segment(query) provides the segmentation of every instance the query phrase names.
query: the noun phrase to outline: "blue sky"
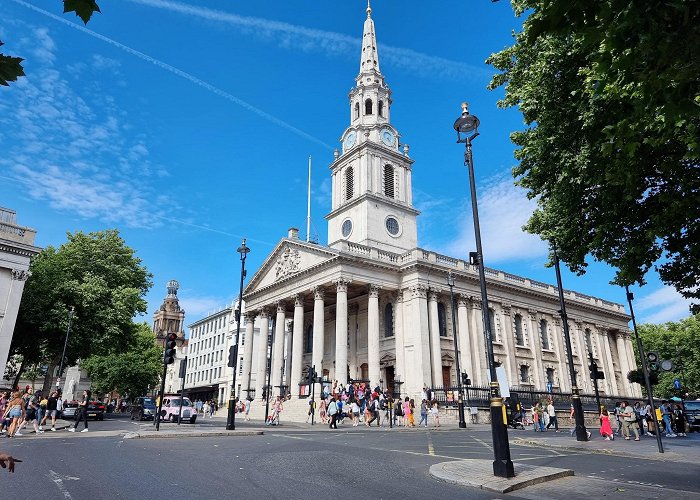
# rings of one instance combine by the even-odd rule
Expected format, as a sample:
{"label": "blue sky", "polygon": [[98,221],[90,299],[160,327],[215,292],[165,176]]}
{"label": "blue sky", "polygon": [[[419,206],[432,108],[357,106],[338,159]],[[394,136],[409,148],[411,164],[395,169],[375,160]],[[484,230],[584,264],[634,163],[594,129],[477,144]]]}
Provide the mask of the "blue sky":
{"label": "blue sky", "polygon": [[[187,324],[237,297],[240,263],[236,250],[245,235],[251,248],[247,263],[252,275],[290,226],[306,228],[307,157],[313,156],[312,237],[327,243],[325,216],[330,210],[329,163],[349,120],[347,95],[358,72],[365,3],[361,0],[337,2],[238,2],[139,0],[105,1],[86,28],[73,14],[63,14],[60,0],[0,0],[0,38],[4,53],[21,56],[28,76],[0,93],[0,204],[18,211],[18,223],[38,229],[37,245],[61,245],[67,232],[117,228],[153,274],[155,285],[149,294],[149,319],[163,299],[167,280],[178,279]],[[381,69],[393,91],[392,120],[414,160],[414,202],[419,211],[419,246],[464,259],[473,244],[467,173],[462,164],[463,147],[456,144],[452,126],[465,99],[482,123],[474,149],[486,265],[553,284],[554,270],[545,268],[546,247],[538,238],[520,231],[534,205],[512,183],[513,149],[508,133],[523,127],[518,110],[499,110],[495,104],[502,93],[485,90],[493,70],[483,63],[489,54],[511,44],[511,32],[520,26],[506,1],[439,2],[376,0],[373,5]],[[688,303],[650,274],[648,285],[635,290],[640,321],[665,322],[688,316]],[[609,285],[613,270],[595,262],[582,278],[564,272],[564,287],[616,302],[625,302],[623,289]]]}

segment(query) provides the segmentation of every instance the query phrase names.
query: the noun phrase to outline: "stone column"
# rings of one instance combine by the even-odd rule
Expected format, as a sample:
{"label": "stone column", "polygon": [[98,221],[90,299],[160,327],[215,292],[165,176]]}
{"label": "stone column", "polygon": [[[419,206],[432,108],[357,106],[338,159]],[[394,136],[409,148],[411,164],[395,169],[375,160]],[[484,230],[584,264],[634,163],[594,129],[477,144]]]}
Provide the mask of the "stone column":
{"label": "stone column", "polygon": [[472,360],[474,372],[473,384],[480,386],[485,386],[487,382],[486,372],[488,371],[488,362],[486,352],[482,311],[481,310],[481,301],[474,297],[470,297],[470,319],[471,329]]}
{"label": "stone column", "polygon": [[293,324],[291,362],[291,367],[290,386],[291,394],[296,397],[299,393],[298,388],[302,378],[303,341],[304,333],[304,309],[303,296],[297,293],[294,297],[294,311]]}
{"label": "stone column", "polygon": [[395,348],[395,357],[396,361],[394,374],[394,378],[399,380],[405,383],[406,365],[405,367],[404,334],[403,307],[404,303],[404,290],[399,289],[396,296],[395,309],[395,330],[394,334]]}
{"label": "stone column", "polygon": [[349,280],[341,278],[334,282],[337,288],[336,305],[336,328],[335,351],[335,379],[344,386],[349,382],[347,376],[348,368],[348,312],[347,291]]}
{"label": "stone column", "polygon": [[251,377],[254,341],[254,328],[255,312],[252,311],[243,313],[243,318],[245,318],[245,343],[243,346],[243,361],[242,374],[240,382],[241,391],[245,393],[246,398],[249,394]]}
{"label": "stone column", "polygon": [[11,276],[9,286],[4,290],[0,299],[4,302],[0,324],[0,379],[4,373],[9,354],[21,300],[25,283],[31,274],[29,270],[15,269],[10,270]]}
{"label": "stone column", "polygon": [[579,354],[578,358],[580,366],[578,370],[578,374],[577,378],[578,386],[583,392],[590,394],[594,393],[588,367],[588,349],[585,340],[585,333],[581,322],[577,320],[574,324],[574,328],[573,332],[579,346],[578,352]]}
{"label": "stone column", "polygon": [[[627,353],[628,363],[630,371],[637,369],[637,365],[632,344],[631,335],[628,331],[625,335],[625,345]],[[630,388],[632,396],[641,397],[641,385],[636,383],[632,384],[626,378],[625,380]]]}
{"label": "stone column", "polygon": [[517,366],[515,342],[513,328],[513,320],[511,314],[511,305],[503,303],[500,309],[501,322],[503,326],[503,341],[505,349],[505,356],[506,358],[505,367],[510,386],[516,385],[520,384],[519,370]]}
{"label": "stone column", "polygon": [[377,285],[369,284],[368,312],[368,371],[371,387],[373,388],[379,385],[379,381],[381,377],[380,372],[379,339],[379,303],[378,299],[379,289]]}
{"label": "stone column", "polygon": [[621,373],[620,386],[621,395],[625,396],[629,395],[629,383],[627,379],[627,375],[630,370],[629,362],[627,356],[627,351],[625,346],[624,333],[619,331],[616,334],[617,349],[618,353],[618,358],[620,362]]}
{"label": "stone column", "polygon": [[349,351],[348,355],[350,372],[351,378],[358,378],[357,341],[358,329],[359,319],[358,321],[359,311],[359,305],[356,303],[349,305],[349,312],[351,319],[349,329]]}
{"label": "stone column", "polygon": [[431,385],[431,372],[427,299],[427,289],[424,285],[418,284],[410,287],[410,299],[404,298],[404,334],[405,362],[404,383],[401,387],[402,395],[419,396],[423,387]]}
{"label": "stone column", "polygon": [[437,292],[431,290],[428,295],[428,310],[430,339],[432,375],[432,387],[443,387],[442,372],[441,346],[440,344],[439,325],[437,296]]}
{"label": "stone column", "polygon": [[470,344],[470,334],[468,326],[468,322],[467,297],[458,294],[455,301],[457,304],[457,315],[458,343],[460,358],[460,363],[462,371],[467,373],[476,384],[476,375],[473,370],[472,357],[472,352],[473,348]]}
{"label": "stone column", "polygon": [[544,391],[546,390],[546,383],[543,364],[541,339],[539,333],[537,313],[533,310],[529,310],[528,313],[530,332],[529,336],[531,353],[532,353],[534,361],[534,369],[535,373],[534,380],[536,389]]}
{"label": "stone column", "polygon": [[259,311],[258,321],[259,335],[257,344],[255,344],[257,362],[256,373],[255,395],[256,399],[261,399],[263,393],[264,387],[267,383],[267,374],[268,352],[269,347],[268,343],[269,325],[269,318],[267,309],[264,307]]}
{"label": "stone column", "polygon": [[276,308],[276,315],[275,328],[273,340],[273,344],[271,376],[273,392],[279,394],[280,389],[276,387],[282,384],[282,370],[284,359],[285,316],[286,310],[286,305],[284,301],[278,301]]}
{"label": "stone column", "polygon": [[[314,366],[320,378],[323,376],[324,334],[325,321],[324,314],[324,300],[325,292],[322,287],[315,287],[313,291],[314,295],[313,339],[312,366]],[[320,386],[315,388],[315,394],[321,394]]]}
{"label": "stone column", "polygon": [[609,341],[608,331],[599,327],[597,328],[600,340],[601,348],[601,359],[603,363],[602,367],[606,378],[605,380],[606,388],[606,394],[610,396],[617,394],[616,376],[613,363]]}
{"label": "stone column", "polygon": [[553,320],[555,332],[553,336],[553,340],[555,344],[559,360],[559,372],[558,374],[560,390],[563,392],[571,392],[571,382],[568,367],[568,363],[567,350],[565,345],[565,341],[563,333],[562,321],[558,318]]}

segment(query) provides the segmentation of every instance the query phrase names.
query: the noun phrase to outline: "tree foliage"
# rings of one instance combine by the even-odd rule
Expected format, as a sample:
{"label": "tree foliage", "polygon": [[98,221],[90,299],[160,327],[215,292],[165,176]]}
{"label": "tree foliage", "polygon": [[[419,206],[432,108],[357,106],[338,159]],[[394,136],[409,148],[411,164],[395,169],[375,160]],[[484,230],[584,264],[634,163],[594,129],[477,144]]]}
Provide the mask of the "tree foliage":
{"label": "tree foliage", "polygon": [[66,363],[70,364],[94,354],[109,353],[113,347],[129,342],[133,335],[132,318],[138,313],[146,313],[145,295],[152,284],[150,274],[120,236],[116,229],[96,232],[68,234],[68,241],[58,248],[49,246],[33,259],[30,265],[31,277],[26,281],[10,352],[23,356],[25,366],[39,361],[56,362],[60,359],[67,331],[70,306],[75,307],[66,353]]}
{"label": "tree foliage", "polygon": [[578,274],[585,272],[587,254],[618,269],[614,284],[645,284],[644,275],[655,265],[663,282],[674,287],[687,298],[700,299],[700,182],[698,148],[700,137],[700,2],[692,0],[668,0],[662,4],[637,0],[574,0],[567,2],[548,0],[512,0],[517,15],[528,15],[512,46],[490,56],[487,62],[502,72],[491,79],[490,88],[504,87],[505,94],[498,106],[520,108],[527,128],[511,133],[519,163],[512,175],[539,205],[524,229],[556,243],[560,257]]}
{"label": "tree foliage", "polygon": [[117,346],[107,354],[91,356],[81,362],[81,368],[85,369],[91,381],[92,388],[98,393],[104,393],[116,391],[120,394],[135,397],[144,395],[149,386],[157,385],[159,374],[162,368],[162,350],[154,343],[154,336],[147,323],[133,324],[132,331],[133,335],[129,342],[124,345]]}
{"label": "tree foliage", "polygon": [[[656,352],[661,360],[671,360],[675,366],[671,372],[658,371],[658,383],[653,391],[655,396],[665,398],[675,396],[693,399],[700,397],[700,315],[696,314],[678,322],[670,322],[662,325],[650,324],[640,325],[638,330],[646,352]],[[681,383],[681,389],[675,389],[674,381],[677,377]],[[635,345],[635,352],[638,365],[642,365]]]}

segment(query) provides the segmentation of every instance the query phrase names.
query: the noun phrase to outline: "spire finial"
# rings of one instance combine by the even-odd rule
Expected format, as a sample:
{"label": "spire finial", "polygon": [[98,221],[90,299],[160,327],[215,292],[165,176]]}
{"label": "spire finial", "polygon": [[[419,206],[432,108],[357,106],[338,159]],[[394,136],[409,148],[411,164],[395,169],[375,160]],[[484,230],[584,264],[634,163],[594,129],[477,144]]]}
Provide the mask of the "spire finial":
{"label": "spire finial", "polygon": [[371,10],[370,0],[367,0],[367,7],[366,12],[367,10],[367,17],[369,18],[371,17],[371,13],[372,9]]}

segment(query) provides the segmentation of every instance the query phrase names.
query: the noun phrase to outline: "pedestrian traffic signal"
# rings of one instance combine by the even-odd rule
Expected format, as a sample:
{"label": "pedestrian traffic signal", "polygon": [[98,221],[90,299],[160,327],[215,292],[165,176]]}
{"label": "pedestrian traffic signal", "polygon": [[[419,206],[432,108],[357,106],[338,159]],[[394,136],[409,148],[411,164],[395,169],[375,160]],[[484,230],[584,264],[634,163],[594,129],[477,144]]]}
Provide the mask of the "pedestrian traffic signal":
{"label": "pedestrian traffic signal", "polygon": [[660,367],[659,364],[659,358],[657,353],[655,352],[648,352],[646,356],[647,357],[648,365],[648,369],[653,372],[658,372]]}
{"label": "pedestrian traffic signal", "polygon": [[594,380],[598,378],[598,366],[596,362],[591,360],[591,364],[589,366],[590,374],[590,378]]}
{"label": "pedestrian traffic signal", "polygon": [[169,333],[166,337],[164,359],[164,364],[170,364],[174,363],[175,359],[176,351],[176,347],[177,333]]}
{"label": "pedestrian traffic signal", "polygon": [[467,373],[466,372],[462,372],[461,376],[462,378],[462,385],[466,386],[470,386],[471,385],[471,381],[469,378]]}
{"label": "pedestrian traffic signal", "polygon": [[229,348],[229,353],[227,366],[232,368],[235,367],[237,354],[236,353],[236,346],[234,345]]}

